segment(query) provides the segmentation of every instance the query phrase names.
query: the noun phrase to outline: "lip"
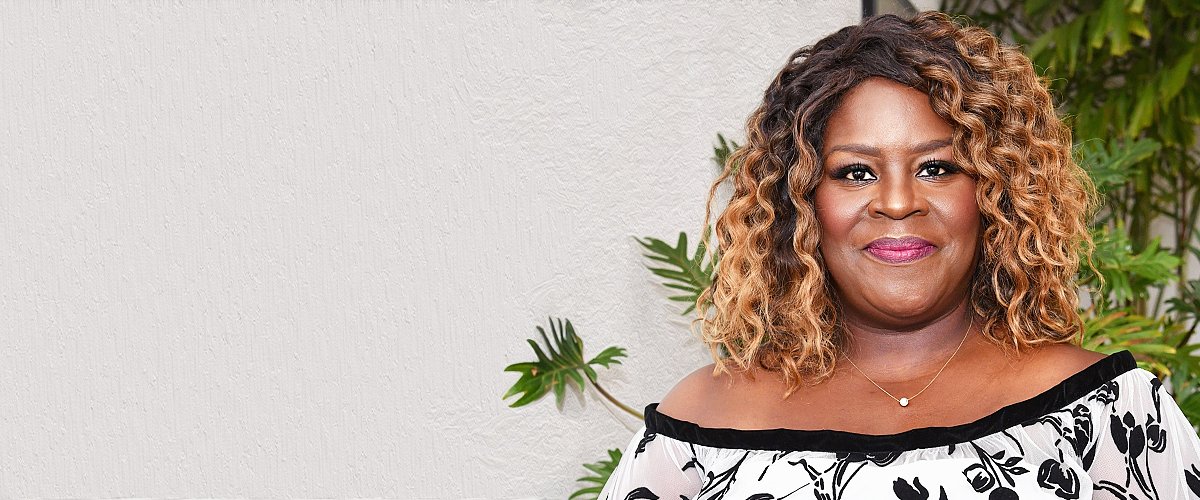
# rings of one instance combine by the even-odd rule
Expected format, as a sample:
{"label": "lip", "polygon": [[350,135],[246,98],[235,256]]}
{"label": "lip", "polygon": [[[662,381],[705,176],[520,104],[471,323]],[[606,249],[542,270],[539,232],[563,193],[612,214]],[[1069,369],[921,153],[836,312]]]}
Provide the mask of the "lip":
{"label": "lip", "polygon": [[888,237],[880,238],[869,243],[864,249],[869,254],[886,263],[893,264],[901,264],[913,262],[929,256],[937,250],[936,246],[924,239],[912,236],[898,238]]}

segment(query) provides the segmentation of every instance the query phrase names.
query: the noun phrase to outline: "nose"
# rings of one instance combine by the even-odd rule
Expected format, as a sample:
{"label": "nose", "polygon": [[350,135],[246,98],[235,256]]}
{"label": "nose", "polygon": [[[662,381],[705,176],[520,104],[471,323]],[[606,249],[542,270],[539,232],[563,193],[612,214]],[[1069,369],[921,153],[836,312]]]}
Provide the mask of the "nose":
{"label": "nose", "polygon": [[916,178],[910,175],[888,176],[881,183],[877,184],[878,188],[868,208],[870,215],[877,217],[884,217],[896,220],[900,220],[915,215],[922,215],[928,212],[928,205]]}

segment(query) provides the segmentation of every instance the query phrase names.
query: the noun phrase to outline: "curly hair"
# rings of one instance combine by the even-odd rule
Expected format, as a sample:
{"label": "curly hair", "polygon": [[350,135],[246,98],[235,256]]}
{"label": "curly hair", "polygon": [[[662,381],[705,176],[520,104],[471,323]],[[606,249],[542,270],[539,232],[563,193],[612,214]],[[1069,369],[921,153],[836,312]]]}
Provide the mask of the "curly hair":
{"label": "curly hair", "polygon": [[944,13],[926,12],[907,20],[893,15],[876,16],[845,28],[793,54],[765,91],[762,103],[747,120],[746,143],[731,155],[708,193],[704,226],[708,228],[717,187],[732,178],[733,195],[714,225],[721,259],[711,285],[701,293],[696,303],[702,338],[712,352],[718,374],[734,365],[744,370],[754,365],[781,373],[788,388],[785,398],[801,386],[818,383],[831,375],[846,345],[837,297],[819,251],[820,232],[811,197],[821,173],[821,143],[828,120],[848,91],[870,76],[886,78],[928,94],[932,110],[953,127],[953,158],[976,182],[976,199],[982,221],[981,253],[970,284],[969,301],[985,337],[1010,352],[1043,343],[1079,343],[1084,328],[1076,310],[1079,300],[1075,282],[1081,255],[1090,255],[1093,245],[1087,225],[1096,207],[1095,187],[1071,156],[1071,132],[1059,119],[1046,86],[1027,57],[983,29],[959,25]]}

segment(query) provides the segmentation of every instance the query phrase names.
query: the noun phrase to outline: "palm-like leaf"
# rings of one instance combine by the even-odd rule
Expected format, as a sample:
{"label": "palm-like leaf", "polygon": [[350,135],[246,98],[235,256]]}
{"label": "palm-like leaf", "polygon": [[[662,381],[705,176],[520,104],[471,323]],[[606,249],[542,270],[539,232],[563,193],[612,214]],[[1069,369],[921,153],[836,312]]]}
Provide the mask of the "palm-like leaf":
{"label": "palm-like leaf", "polygon": [[711,228],[706,227],[704,236],[697,245],[693,254],[689,255],[687,236],[685,232],[680,232],[676,245],[672,246],[664,241],[653,237],[643,239],[635,238],[649,253],[642,254],[649,259],[667,265],[663,267],[645,266],[654,274],[665,279],[663,286],[685,292],[685,294],[670,296],[669,300],[687,303],[688,307],[682,312],[683,316],[694,310],[701,293],[711,285],[714,268],[720,257],[715,251],[712,261],[705,263],[706,240]]}
{"label": "palm-like leaf", "polygon": [[580,489],[571,494],[568,500],[575,500],[577,497],[583,500],[595,500],[598,496],[622,457],[622,451],[619,449],[609,449],[607,452],[610,457],[606,460],[602,460],[598,462],[589,464],[582,465],[593,474],[579,478],[577,482],[591,483],[592,485]]}
{"label": "palm-like leaf", "polygon": [[1193,392],[1179,402],[1179,406],[1187,418],[1192,422],[1200,422],[1200,392]]}
{"label": "palm-like leaf", "polygon": [[1123,350],[1139,355],[1144,361],[1139,362],[1143,367],[1162,376],[1170,373],[1169,366],[1177,355],[1176,346],[1164,342],[1164,329],[1169,329],[1160,320],[1134,314],[1127,310],[1114,310],[1098,315],[1084,318],[1085,333],[1083,343],[1084,348],[1103,353],[1112,353]]}
{"label": "palm-like leaf", "polygon": [[1131,167],[1155,154],[1162,146],[1152,139],[1139,139],[1132,142],[1125,143],[1113,141],[1106,144],[1098,140],[1087,141],[1075,145],[1074,150],[1078,163],[1085,169],[1100,192],[1105,193],[1124,184],[1133,171]]}
{"label": "palm-like leaf", "polygon": [[1187,330],[1189,334],[1194,333],[1200,320],[1200,280],[1188,280],[1185,285],[1181,287],[1180,296],[1167,300],[1169,307],[1169,311],[1182,321],[1191,321],[1191,327]]}
{"label": "palm-like leaf", "polygon": [[[736,141],[728,140],[720,133],[717,134],[718,144],[714,146],[714,155],[712,159],[718,170],[723,171],[729,158],[740,146]],[[736,173],[738,165],[734,165],[733,171]]]}
{"label": "palm-like leaf", "polygon": [[555,394],[556,404],[561,405],[567,385],[574,384],[578,390],[584,389],[585,377],[594,384],[597,375],[592,365],[608,367],[613,364],[620,364],[620,357],[625,357],[625,349],[612,345],[590,360],[585,361],[582,340],[576,333],[570,321],[561,319],[556,322],[550,317],[551,334],[549,338],[541,326],[536,327],[545,346],[545,350],[534,339],[526,339],[537,357],[536,361],[511,364],[503,370],[522,374],[517,382],[503,395],[502,400],[521,393],[521,396],[509,406],[516,407],[532,403],[551,391]]}
{"label": "palm-like leaf", "polygon": [[[1183,322],[1176,322],[1169,325],[1164,329],[1163,342],[1177,347],[1173,358],[1167,359],[1169,370],[1169,379],[1171,391],[1181,406],[1191,398],[1200,398],[1200,343],[1189,343],[1192,333]],[[1195,415],[1200,416],[1200,399],[1193,399],[1191,403],[1197,411]],[[1192,420],[1195,424],[1200,425],[1200,419]],[[1194,413],[1188,413],[1189,417]]]}
{"label": "palm-like leaf", "polygon": [[[1149,297],[1149,288],[1163,285],[1177,278],[1176,270],[1182,261],[1170,252],[1160,248],[1158,240],[1152,240],[1149,246],[1139,252],[1134,252],[1129,237],[1119,228],[1112,230],[1106,227],[1101,227],[1092,232],[1096,247],[1092,257],[1096,269],[1104,281],[1105,306],[1112,305],[1120,308],[1136,299]],[[1080,271],[1080,284],[1096,285],[1098,280],[1089,268],[1083,267]]]}

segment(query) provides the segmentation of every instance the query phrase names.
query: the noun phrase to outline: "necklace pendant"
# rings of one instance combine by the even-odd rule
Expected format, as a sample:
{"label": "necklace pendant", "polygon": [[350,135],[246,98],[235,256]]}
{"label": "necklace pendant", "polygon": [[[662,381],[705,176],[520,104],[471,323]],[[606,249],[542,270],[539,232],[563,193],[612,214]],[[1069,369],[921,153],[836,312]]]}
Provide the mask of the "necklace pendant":
{"label": "necklace pendant", "polygon": [[909,399],[907,398],[899,398],[899,403],[901,407],[907,407],[909,403]]}

